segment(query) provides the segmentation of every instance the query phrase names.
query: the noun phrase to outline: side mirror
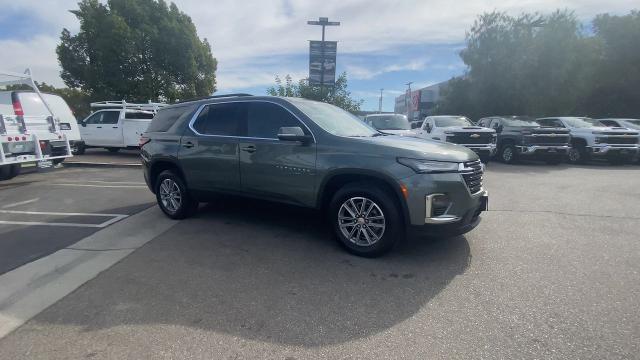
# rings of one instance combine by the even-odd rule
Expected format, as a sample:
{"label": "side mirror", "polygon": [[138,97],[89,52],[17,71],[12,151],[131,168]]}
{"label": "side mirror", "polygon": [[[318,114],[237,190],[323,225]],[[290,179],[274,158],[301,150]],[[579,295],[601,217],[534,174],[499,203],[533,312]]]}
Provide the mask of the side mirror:
{"label": "side mirror", "polygon": [[305,134],[301,127],[281,127],[278,132],[277,136],[279,140],[284,141],[296,141],[304,143],[311,141],[311,136]]}
{"label": "side mirror", "polygon": [[432,130],[431,124],[429,123],[426,124],[426,129],[429,134]]}
{"label": "side mirror", "polygon": [[503,126],[502,125],[498,125],[495,129],[496,133],[501,133],[503,129]]}
{"label": "side mirror", "polygon": [[86,122],[85,122],[81,120],[82,121],[77,122],[83,127],[86,127],[87,123],[86,125]]}

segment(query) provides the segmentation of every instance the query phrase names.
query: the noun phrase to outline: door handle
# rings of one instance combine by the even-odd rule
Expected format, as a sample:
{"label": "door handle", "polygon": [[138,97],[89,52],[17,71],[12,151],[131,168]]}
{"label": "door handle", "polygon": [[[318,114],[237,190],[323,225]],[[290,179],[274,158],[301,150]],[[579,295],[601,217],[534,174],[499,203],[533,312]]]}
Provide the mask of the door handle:
{"label": "door handle", "polygon": [[119,127],[115,126],[111,128],[117,129]]}
{"label": "door handle", "polygon": [[95,128],[102,128],[102,126],[98,126]]}
{"label": "door handle", "polygon": [[189,141],[187,142],[182,144],[183,147],[187,148],[191,148],[195,146],[195,144],[193,142]]}
{"label": "door handle", "polygon": [[251,145],[243,147],[242,146],[241,150],[249,153],[253,153],[257,150],[255,146]]}

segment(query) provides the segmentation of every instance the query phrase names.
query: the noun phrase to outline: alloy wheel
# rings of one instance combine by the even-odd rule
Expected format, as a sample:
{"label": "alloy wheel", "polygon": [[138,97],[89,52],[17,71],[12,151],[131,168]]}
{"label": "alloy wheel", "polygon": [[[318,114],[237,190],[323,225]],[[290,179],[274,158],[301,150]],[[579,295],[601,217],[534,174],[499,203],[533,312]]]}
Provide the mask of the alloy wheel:
{"label": "alloy wheel", "polygon": [[503,150],[502,157],[505,162],[509,162],[512,160],[513,156],[513,151],[511,147],[507,147]]}
{"label": "alloy wheel", "polygon": [[343,202],[338,211],[338,225],[343,236],[353,243],[359,246],[370,246],[378,242],[383,236],[385,231],[386,225],[385,217],[380,207],[373,200],[363,197],[352,197]]}
{"label": "alloy wheel", "polygon": [[575,148],[571,148],[569,151],[569,160],[574,163],[579,161],[580,159],[580,154],[579,150]]}
{"label": "alloy wheel", "polygon": [[159,191],[161,200],[163,207],[169,211],[169,212],[174,213],[178,211],[182,205],[182,196],[180,188],[176,182],[171,179],[164,179],[161,183]]}

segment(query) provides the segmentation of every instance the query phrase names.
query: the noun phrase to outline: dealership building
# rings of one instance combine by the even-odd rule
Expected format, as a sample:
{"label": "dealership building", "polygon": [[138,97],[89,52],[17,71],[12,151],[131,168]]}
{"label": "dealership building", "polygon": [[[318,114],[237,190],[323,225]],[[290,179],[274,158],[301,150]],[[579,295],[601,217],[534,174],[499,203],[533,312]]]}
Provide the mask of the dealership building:
{"label": "dealership building", "polygon": [[407,115],[411,121],[420,120],[427,116],[432,114],[434,108],[437,102],[441,97],[441,90],[447,85],[449,81],[446,81],[415,90],[407,91],[406,93],[395,98],[395,103],[394,112]]}

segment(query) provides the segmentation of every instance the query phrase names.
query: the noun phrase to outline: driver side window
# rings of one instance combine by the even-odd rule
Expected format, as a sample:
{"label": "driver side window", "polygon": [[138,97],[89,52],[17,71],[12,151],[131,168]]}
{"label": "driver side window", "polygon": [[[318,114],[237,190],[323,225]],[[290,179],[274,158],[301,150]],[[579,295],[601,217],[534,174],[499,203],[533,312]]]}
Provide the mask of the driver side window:
{"label": "driver side window", "polygon": [[499,128],[501,125],[501,123],[499,119],[493,119],[490,127],[495,130]]}
{"label": "driver side window", "polygon": [[101,124],[101,121],[103,112],[97,112],[95,113],[85,120],[85,124]]}

